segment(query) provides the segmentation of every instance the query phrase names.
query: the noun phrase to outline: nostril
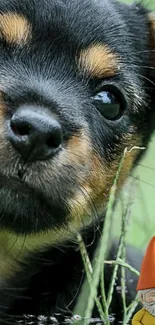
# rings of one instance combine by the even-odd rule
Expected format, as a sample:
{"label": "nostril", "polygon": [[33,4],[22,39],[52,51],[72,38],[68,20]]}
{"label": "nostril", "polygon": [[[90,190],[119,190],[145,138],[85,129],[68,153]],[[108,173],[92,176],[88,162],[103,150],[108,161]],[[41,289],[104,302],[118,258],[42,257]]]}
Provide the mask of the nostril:
{"label": "nostril", "polygon": [[18,123],[15,121],[11,121],[10,124],[11,128],[14,133],[15,134],[19,136],[25,136],[29,135],[32,129],[32,128],[31,124],[22,122],[18,122]]}
{"label": "nostril", "polygon": [[61,145],[62,141],[62,136],[61,131],[57,133],[56,132],[52,134],[47,138],[46,143],[46,144],[49,149],[51,148],[56,149]]}

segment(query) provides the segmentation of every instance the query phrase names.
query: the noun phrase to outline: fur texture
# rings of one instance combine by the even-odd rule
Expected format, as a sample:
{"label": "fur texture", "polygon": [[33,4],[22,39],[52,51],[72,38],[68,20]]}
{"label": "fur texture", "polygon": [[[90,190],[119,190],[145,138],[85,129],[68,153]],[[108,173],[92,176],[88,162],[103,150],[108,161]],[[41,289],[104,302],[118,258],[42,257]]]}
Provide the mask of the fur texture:
{"label": "fur texture", "polygon": [[[152,52],[155,47],[154,28],[154,21],[142,6],[130,6],[110,0],[40,0],[38,5],[38,0],[0,0],[0,178],[0,254],[1,258],[0,271],[0,318],[14,321],[10,315],[37,314],[53,315],[60,312],[62,316],[71,315],[79,293],[84,277],[83,265],[76,241],[77,230],[82,232],[91,260],[96,248],[104,221],[104,216],[110,188],[112,184],[125,147],[130,150],[133,146],[147,146],[155,126],[154,85],[153,69],[155,62]],[[54,156],[47,159],[24,159],[12,143],[10,124],[15,114],[21,107],[26,109],[32,107],[33,111],[55,118],[61,126],[62,138],[61,148]],[[128,153],[121,171],[119,186],[122,186],[128,174],[140,156],[139,150]],[[118,324],[122,316],[122,303],[119,291],[120,280],[119,277],[110,312],[115,316],[114,324]],[[128,247],[128,261],[138,269],[141,259],[138,254]],[[127,281],[128,302],[135,296],[135,278],[132,284]],[[106,267],[106,289],[110,280],[111,268]],[[117,245],[113,243],[108,257],[114,257]],[[105,104],[109,105],[109,110],[114,110],[115,116],[109,117],[109,111],[105,111]],[[98,94],[103,95],[103,103],[97,99]],[[129,280],[131,274],[127,273]],[[20,139],[24,141],[22,134]]]}

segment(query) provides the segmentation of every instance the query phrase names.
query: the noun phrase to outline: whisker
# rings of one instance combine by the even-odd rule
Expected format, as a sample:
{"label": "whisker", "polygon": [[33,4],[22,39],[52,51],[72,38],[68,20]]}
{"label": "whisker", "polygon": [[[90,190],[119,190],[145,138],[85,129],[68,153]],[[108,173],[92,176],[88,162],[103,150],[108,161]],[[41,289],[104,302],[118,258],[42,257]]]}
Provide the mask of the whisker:
{"label": "whisker", "polygon": [[15,240],[9,249],[4,256],[5,257],[2,257],[1,261],[5,260],[5,259],[8,255],[12,249],[15,245],[18,239],[16,236]]}
{"label": "whisker", "polygon": [[18,258],[22,251],[24,247],[26,240],[26,233],[24,236],[23,242],[19,251],[16,257],[16,260],[18,260]]}
{"label": "whisker", "polygon": [[151,66],[147,66],[137,65],[137,67],[146,69],[155,70],[155,67]]}
{"label": "whisker", "polygon": [[82,282],[84,278],[84,272],[81,277],[81,279],[79,285],[77,289],[77,291],[74,296],[72,300],[70,302],[66,307],[66,309],[68,309],[70,305],[74,302],[78,295],[82,284]]}
{"label": "whisker", "polygon": [[152,80],[141,74],[138,74],[139,77],[147,81],[153,85],[154,87],[155,85],[155,84]]}
{"label": "whisker", "polygon": [[151,53],[149,52],[154,53],[155,51],[154,49],[150,49],[148,50],[143,50],[133,51],[134,54],[145,53]]}

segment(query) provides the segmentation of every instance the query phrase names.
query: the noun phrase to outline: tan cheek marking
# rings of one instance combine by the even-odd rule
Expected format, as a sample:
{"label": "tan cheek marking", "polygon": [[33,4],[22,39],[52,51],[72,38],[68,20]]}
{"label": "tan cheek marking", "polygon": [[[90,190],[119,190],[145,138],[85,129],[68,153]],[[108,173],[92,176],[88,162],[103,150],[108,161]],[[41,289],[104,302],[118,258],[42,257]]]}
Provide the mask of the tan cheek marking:
{"label": "tan cheek marking", "polygon": [[[136,149],[130,150],[136,146],[137,147],[141,147],[142,143],[141,136],[137,134],[125,134],[123,139],[122,141],[122,145],[124,149],[124,151],[126,147],[128,151],[127,151],[120,173],[117,185],[119,190],[122,187],[127,178],[136,158],[139,153],[139,150],[141,149]],[[114,161],[111,171],[113,174],[113,176],[115,176],[118,169],[118,167],[123,156],[123,152],[122,151],[122,156],[120,156],[116,158],[116,162]]]}
{"label": "tan cheek marking", "polygon": [[[114,180],[120,162],[123,155],[122,151],[122,156],[116,157],[116,159],[112,162],[110,166],[107,166],[106,162],[101,161],[100,157],[96,153],[92,153],[91,160],[91,168],[88,175],[87,180],[81,183],[79,181],[79,186],[80,190],[77,190],[73,199],[69,201],[70,211],[70,217],[73,221],[73,227],[79,227],[85,225],[87,225],[92,222],[92,210],[97,213],[103,212],[103,209],[109,197],[109,192]],[[138,150],[134,150],[126,154],[117,185],[118,191],[125,181],[131,169],[135,159],[138,153]],[[127,147],[129,151],[132,147],[141,145],[141,140],[139,136],[125,135],[124,140],[124,149]]]}
{"label": "tan cheek marking", "polygon": [[26,18],[22,16],[16,14],[10,13],[6,13],[8,14],[0,14],[0,36],[3,36],[6,40],[7,42],[11,43],[20,44],[18,45],[26,43],[30,37],[31,33],[31,30],[30,25]]}
{"label": "tan cheek marking", "polygon": [[81,51],[78,64],[80,71],[81,69],[83,70],[89,74],[90,76],[99,78],[108,77],[115,75],[119,69],[119,66],[118,59],[115,54],[113,54],[107,45],[99,44],[97,45],[93,45],[86,49]]}
{"label": "tan cheek marking", "polygon": [[79,136],[74,136],[70,139],[68,143],[67,148],[66,155],[67,153],[67,158],[70,162],[81,163],[88,163],[89,157],[92,149],[91,146],[89,137],[83,132],[82,130]]}
{"label": "tan cheek marking", "polygon": [[89,134],[87,135],[84,129],[77,135],[75,135],[68,141],[67,146],[60,154],[59,157],[59,161],[55,160],[54,163],[58,166],[62,166],[68,164],[73,164],[73,166],[79,165],[83,165],[85,166],[89,164],[89,161],[91,154],[92,149],[90,141]]}
{"label": "tan cheek marking", "polygon": [[[101,196],[102,194],[102,198],[104,201],[104,195],[105,187],[107,184],[107,175],[106,166],[101,163],[100,159],[92,149],[91,154],[89,158],[89,170],[87,176],[85,180],[79,178],[79,185],[76,192],[74,198],[70,199],[68,203],[70,207],[70,218],[72,219],[73,227],[79,227],[79,228],[84,225],[88,225],[92,220],[91,216],[92,214],[92,210],[94,206],[94,201],[95,203],[95,208],[99,194]],[[83,156],[85,155],[83,151]],[[101,199],[100,197],[100,201],[101,203]]]}
{"label": "tan cheek marking", "polygon": [[[2,93],[0,91],[0,129],[2,128],[1,127],[3,128],[5,116],[6,108],[6,106],[4,102]],[[0,130],[0,135],[1,134],[1,130]]]}

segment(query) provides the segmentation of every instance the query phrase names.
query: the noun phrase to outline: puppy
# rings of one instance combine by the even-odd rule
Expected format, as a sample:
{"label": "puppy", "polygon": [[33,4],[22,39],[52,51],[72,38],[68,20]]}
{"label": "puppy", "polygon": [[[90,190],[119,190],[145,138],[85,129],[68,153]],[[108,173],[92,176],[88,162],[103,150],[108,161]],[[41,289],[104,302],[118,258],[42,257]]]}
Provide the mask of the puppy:
{"label": "puppy", "polygon": [[[99,240],[109,195],[120,161],[127,146],[128,151],[121,170],[118,187],[122,185],[130,171],[140,157],[140,150],[129,150],[133,147],[147,147],[150,138],[155,126],[154,86],[155,48],[155,17],[140,6],[130,6],[110,0],[39,0],[0,0],[0,183],[0,315],[1,323],[6,320],[14,322],[14,317],[26,314],[37,314],[53,315],[60,312],[62,316],[72,315],[84,277],[83,264],[76,240],[77,233],[81,232],[91,260]],[[118,324],[122,319],[122,302],[120,294],[115,290],[110,311],[116,316],[113,324]],[[133,263],[138,269],[141,258],[136,256],[129,248],[128,261],[136,260],[137,264]],[[135,279],[132,287],[127,288],[128,293],[127,298],[129,303],[135,294]],[[108,289],[111,269],[107,267],[105,277],[106,288]],[[116,247],[112,246],[109,257],[114,256]]]}

